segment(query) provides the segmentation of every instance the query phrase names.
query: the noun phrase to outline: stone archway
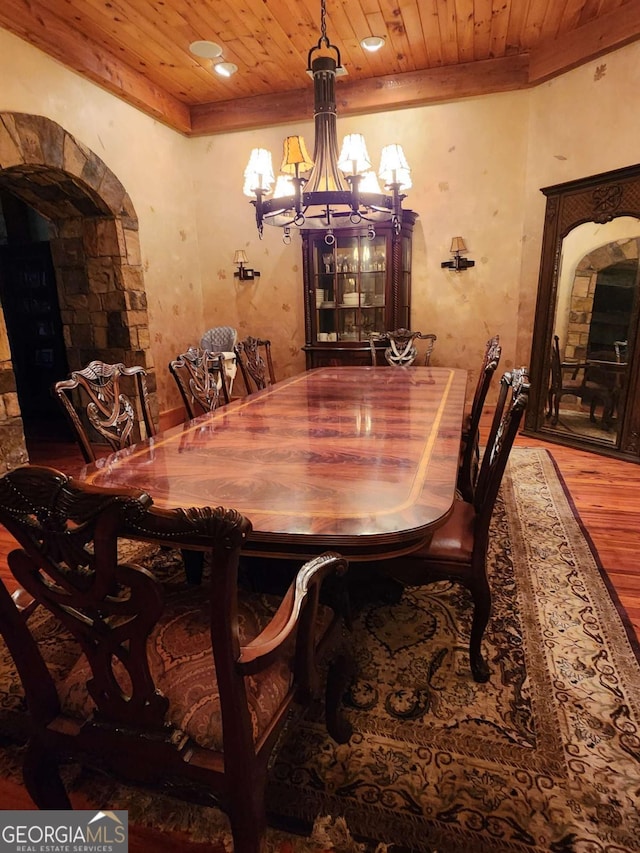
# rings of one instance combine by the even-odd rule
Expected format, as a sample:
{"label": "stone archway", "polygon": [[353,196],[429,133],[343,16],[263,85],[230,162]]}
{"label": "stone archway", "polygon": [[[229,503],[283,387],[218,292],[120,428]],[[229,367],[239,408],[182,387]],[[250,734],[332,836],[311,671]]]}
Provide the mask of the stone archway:
{"label": "stone archway", "polygon": [[[0,112],[0,187],[15,195],[49,221],[51,247],[55,270],[68,362],[71,370],[80,368],[92,359],[141,365],[149,371],[149,386],[153,414],[157,418],[156,384],[151,361],[147,308],[138,234],[138,220],[130,198],[121,183],[100,158],[58,124],[45,117],[19,113]],[[3,316],[0,330],[0,473],[25,462],[27,456],[6,329]]]}

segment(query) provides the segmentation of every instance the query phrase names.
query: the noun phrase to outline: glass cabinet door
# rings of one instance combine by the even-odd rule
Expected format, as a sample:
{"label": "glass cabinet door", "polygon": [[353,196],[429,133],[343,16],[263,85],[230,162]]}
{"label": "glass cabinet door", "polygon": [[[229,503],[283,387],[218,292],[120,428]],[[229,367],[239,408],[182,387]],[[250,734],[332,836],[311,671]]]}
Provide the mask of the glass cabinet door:
{"label": "glass cabinet door", "polygon": [[411,276],[411,254],[412,242],[410,236],[403,234],[401,238],[401,266],[399,278],[399,288],[397,310],[397,328],[410,328],[410,298]]}
{"label": "glass cabinet door", "polygon": [[[403,210],[403,218],[399,234],[391,221],[376,223],[375,230],[358,226],[335,229],[331,232],[302,229],[305,320],[305,347],[307,368],[331,365],[368,365],[372,364],[371,334],[410,326],[411,278],[411,241],[417,213]],[[384,342],[382,337],[374,347],[378,355],[382,353]]]}
{"label": "glass cabinet door", "polygon": [[382,235],[370,240],[365,236],[338,236],[334,244],[328,247],[323,239],[314,243],[312,260],[315,289],[316,337],[318,342],[337,341],[368,341],[371,332],[385,330],[385,295],[387,276],[387,239]]}

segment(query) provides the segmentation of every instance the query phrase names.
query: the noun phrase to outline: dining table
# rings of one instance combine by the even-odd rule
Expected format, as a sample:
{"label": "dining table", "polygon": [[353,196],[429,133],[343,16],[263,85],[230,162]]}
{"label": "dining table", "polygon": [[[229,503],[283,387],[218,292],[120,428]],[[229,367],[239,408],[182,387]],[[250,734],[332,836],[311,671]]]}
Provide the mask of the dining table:
{"label": "dining table", "polygon": [[235,509],[250,519],[253,528],[245,549],[248,554],[306,559],[331,549],[357,561],[389,559],[413,551],[428,543],[434,530],[449,518],[455,499],[467,376],[464,370],[442,367],[318,367],[291,377],[96,461],[84,468],[79,477],[98,486],[136,488],[151,494],[155,505],[163,508],[222,507]]}

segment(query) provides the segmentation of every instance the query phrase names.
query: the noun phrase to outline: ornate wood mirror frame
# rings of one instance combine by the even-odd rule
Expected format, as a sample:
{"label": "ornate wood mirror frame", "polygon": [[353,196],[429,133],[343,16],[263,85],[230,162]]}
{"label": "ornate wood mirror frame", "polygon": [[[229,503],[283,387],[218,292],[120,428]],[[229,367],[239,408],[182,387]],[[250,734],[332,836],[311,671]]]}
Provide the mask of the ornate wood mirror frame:
{"label": "ornate wood mirror frame", "polygon": [[[633,461],[640,462],[640,370],[636,354],[640,352],[639,294],[640,200],[640,168],[640,164],[541,189],[547,198],[538,293],[531,357],[532,387],[524,432],[553,441]],[[602,305],[607,312],[607,291],[615,303],[621,292],[602,289],[599,299],[593,297],[598,278],[604,268],[608,276],[619,269],[627,273],[625,297],[629,303],[626,316],[626,354],[616,359],[611,345],[605,366],[609,379],[617,370],[615,393],[607,413],[601,392],[579,391],[576,397],[563,391],[562,405],[567,407],[556,424],[552,405],[552,350],[555,334],[560,338],[560,359],[563,365],[569,361],[574,369],[564,370],[574,382],[593,376],[588,371],[603,364],[591,343],[593,324],[602,324]],[[604,223],[612,223],[613,229],[627,228],[622,239],[605,237]],[[569,248],[579,234],[580,251],[571,258]],[[589,385],[599,387],[596,382],[582,382],[582,389]],[[591,222],[582,233],[574,230]],[[613,324],[608,330],[612,333],[617,329]],[[570,295],[566,283],[570,279]]]}

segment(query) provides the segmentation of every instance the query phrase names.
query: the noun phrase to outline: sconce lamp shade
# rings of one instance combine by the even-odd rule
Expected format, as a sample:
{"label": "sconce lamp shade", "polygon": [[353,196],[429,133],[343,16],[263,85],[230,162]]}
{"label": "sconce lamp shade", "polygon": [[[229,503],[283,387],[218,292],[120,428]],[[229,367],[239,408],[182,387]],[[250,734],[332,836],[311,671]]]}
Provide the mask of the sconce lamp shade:
{"label": "sconce lamp shade", "polygon": [[401,145],[397,144],[382,147],[380,167],[378,174],[381,179],[386,186],[399,185],[399,191],[410,189],[412,185],[409,167]]}
{"label": "sconce lamp shade", "polygon": [[452,237],[450,252],[454,256],[452,260],[442,262],[440,267],[451,269],[457,272],[461,272],[467,269],[475,266],[475,261],[462,256],[468,251],[464,239],[460,236]]}
{"label": "sconce lamp shade", "polygon": [[356,175],[360,175],[371,169],[371,162],[367,150],[364,135],[355,133],[357,134],[348,134],[344,138],[340,155],[338,162],[338,166],[345,174]]}
{"label": "sconce lamp shade", "polygon": [[281,167],[281,171],[289,175],[294,175],[298,177],[300,173],[310,171],[313,167],[313,162],[306,148],[306,145],[303,137],[298,135],[286,137],[283,146],[283,159]]}
{"label": "sconce lamp shade", "polygon": [[268,193],[275,179],[272,164],[271,152],[266,149],[260,148],[255,148],[251,152],[249,161],[244,174],[244,184],[243,191],[246,196],[254,196],[257,190]]}
{"label": "sconce lamp shade", "polygon": [[238,268],[236,272],[234,272],[234,278],[238,278],[241,282],[252,281],[260,277],[260,272],[251,268],[244,267],[248,261],[246,253],[244,250],[236,250],[234,254],[234,263]]}

